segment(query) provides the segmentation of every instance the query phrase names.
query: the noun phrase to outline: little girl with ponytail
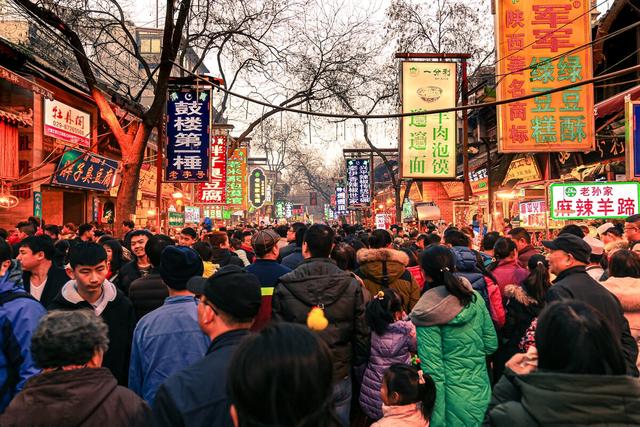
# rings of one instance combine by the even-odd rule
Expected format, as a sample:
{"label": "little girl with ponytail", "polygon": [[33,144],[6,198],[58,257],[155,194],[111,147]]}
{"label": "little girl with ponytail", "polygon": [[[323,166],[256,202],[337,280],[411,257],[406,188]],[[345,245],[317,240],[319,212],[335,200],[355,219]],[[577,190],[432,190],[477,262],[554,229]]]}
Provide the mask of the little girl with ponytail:
{"label": "little girl with ponytail", "polygon": [[431,377],[411,365],[401,364],[394,364],[385,372],[381,389],[381,393],[384,404],[383,409],[384,417],[372,425],[372,427],[425,427],[429,425],[429,420],[435,403],[436,391],[435,383]]}

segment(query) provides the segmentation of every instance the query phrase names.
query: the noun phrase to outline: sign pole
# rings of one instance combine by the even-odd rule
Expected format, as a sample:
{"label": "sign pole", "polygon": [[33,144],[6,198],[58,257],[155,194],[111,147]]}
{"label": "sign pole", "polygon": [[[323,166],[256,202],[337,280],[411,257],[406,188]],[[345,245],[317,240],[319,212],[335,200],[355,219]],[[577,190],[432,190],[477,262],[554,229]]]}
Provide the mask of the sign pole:
{"label": "sign pole", "polygon": [[162,121],[162,125],[157,128],[158,136],[157,140],[156,179],[156,224],[160,233],[164,232],[163,231],[161,220],[162,196],[162,178],[164,174],[163,171],[163,157],[164,131],[166,124],[166,115],[163,115]]}
{"label": "sign pole", "polygon": [[[468,129],[468,110],[465,108],[462,113],[463,129],[462,144],[463,142],[462,155],[463,155],[464,197],[465,202],[469,201],[471,191],[469,178]],[[464,57],[461,58],[461,80],[462,78],[461,97],[462,105],[465,106],[468,104],[468,90],[467,67],[467,59]]]}

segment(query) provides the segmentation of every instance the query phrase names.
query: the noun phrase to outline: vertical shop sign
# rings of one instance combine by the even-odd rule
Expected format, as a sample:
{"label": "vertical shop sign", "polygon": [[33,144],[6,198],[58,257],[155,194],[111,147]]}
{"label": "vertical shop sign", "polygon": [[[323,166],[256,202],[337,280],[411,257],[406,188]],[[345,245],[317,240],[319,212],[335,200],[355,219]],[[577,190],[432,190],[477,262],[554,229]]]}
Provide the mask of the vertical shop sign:
{"label": "vertical shop sign", "polygon": [[263,206],[266,200],[266,190],[267,192],[266,177],[264,171],[260,168],[256,168],[251,171],[249,178],[249,201],[252,206],[257,209]]}
{"label": "vertical shop sign", "polygon": [[349,159],[347,162],[347,182],[348,200],[349,206],[365,206],[370,204],[371,200],[370,175],[371,170],[370,159]]}
{"label": "vertical shop sign", "polygon": [[627,177],[630,179],[636,179],[640,178],[640,102],[632,102],[630,101],[626,103],[626,142],[627,140],[626,161]]}
{"label": "vertical shop sign", "polygon": [[[591,49],[583,49],[591,42],[591,2],[584,0],[556,2],[545,0],[497,0],[496,17],[498,100],[505,100],[545,91],[589,79],[592,75]],[[589,84],[521,101],[512,102],[498,106],[498,147],[500,152],[534,152],[577,151],[586,152],[594,149],[595,140],[593,87]]]}
{"label": "vertical shop sign", "polygon": [[[402,118],[400,151],[401,163],[401,178],[452,178],[456,176],[456,112],[446,112],[442,113],[418,115]],[[456,107],[456,63],[426,62],[402,62],[402,79],[401,83],[402,105],[402,113],[410,113]]]}
{"label": "vertical shop sign", "polygon": [[226,185],[227,163],[227,137],[223,135],[218,135],[211,138],[210,151],[210,165],[211,165],[209,182],[199,184],[196,194],[196,202],[204,204],[226,204]]}
{"label": "vertical shop sign", "polygon": [[288,201],[284,203],[284,216],[288,219],[292,217],[293,215],[293,203]]}
{"label": "vertical shop sign", "polygon": [[347,205],[347,195],[346,188],[344,184],[341,183],[336,185],[335,191],[336,197],[336,215],[340,216],[348,214]]}
{"label": "vertical shop sign", "polygon": [[166,127],[167,141],[167,161],[165,182],[208,182],[210,173],[209,168],[209,159],[211,100],[211,91],[207,89],[201,91],[191,88],[185,91],[170,91],[167,102],[167,123]]}
{"label": "vertical shop sign", "polygon": [[190,224],[199,224],[200,222],[200,208],[195,206],[185,206],[184,211],[185,219],[185,223]]}
{"label": "vertical shop sign", "polygon": [[275,217],[279,219],[285,218],[285,201],[283,201],[279,200],[275,202]]}
{"label": "vertical shop sign", "polygon": [[37,218],[42,218],[42,193],[38,191],[34,191],[33,194],[33,204],[34,202],[33,211],[33,216]]}
{"label": "vertical shop sign", "polygon": [[237,148],[229,158],[227,162],[227,175],[226,196],[227,204],[245,209],[246,191],[246,186],[245,182],[247,174],[247,148]]}

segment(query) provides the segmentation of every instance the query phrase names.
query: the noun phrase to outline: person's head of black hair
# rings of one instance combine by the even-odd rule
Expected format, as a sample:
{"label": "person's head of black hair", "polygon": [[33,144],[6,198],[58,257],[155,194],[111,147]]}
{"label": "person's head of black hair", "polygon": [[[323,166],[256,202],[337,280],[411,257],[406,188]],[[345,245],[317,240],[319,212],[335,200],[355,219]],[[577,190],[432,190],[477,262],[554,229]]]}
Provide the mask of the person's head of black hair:
{"label": "person's head of black hair", "polygon": [[42,252],[46,260],[51,261],[55,254],[55,248],[52,239],[44,235],[39,236],[30,236],[22,240],[19,244],[19,248],[25,247],[29,248],[34,255],[37,253]]}
{"label": "person's head of black hair", "polygon": [[145,237],[150,238],[154,235],[148,230],[144,229],[138,229],[131,231],[130,238],[130,239],[134,239],[135,237],[142,236],[147,236]]}
{"label": "person's head of black hair", "polygon": [[427,277],[433,286],[445,286],[448,291],[457,298],[464,307],[471,303],[474,295],[473,290],[464,285],[461,279],[454,275],[455,269],[455,256],[449,248],[439,245],[431,245],[423,251],[421,259],[421,267]]}
{"label": "person's head of black hair", "polygon": [[0,239],[0,263],[2,263],[13,258],[13,254],[11,245],[8,244],[5,239]]}
{"label": "person's head of black hair", "polygon": [[565,225],[559,232],[558,235],[565,234],[571,234],[583,239],[585,236],[584,232],[581,227],[575,224],[567,224],[569,225]]}
{"label": "person's head of black hair", "polygon": [[625,221],[627,223],[635,223],[640,222],[640,214],[635,214],[626,218]]}
{"label": "person's head of black hair", "polygon": [[419,230],[415,229],[414,229],[409,233],[409,237],[412,239],[416,239],[417,238],[419,234]]}
{"label": "person's head of black hair", "polygon": [[640,278],[640,256],[635,252],[630,250],[622,249],[614,252],[610,258],[608,268],[610,277],[625,277]]}
{"label": "person's head of black hair", "polygon": [[60,233],[60,228],[56,225],[52,224],[48,224],[43,228],[44,232],[47,232],[52,235],[56,237],[58,237]]}
{"label": "person's head of black hair", "polygon": [[196,242],[192,245],[192,249],[193,249],[199,254],[200,258],[204,261],[211,261],[213,255],[213,251],[211,246],[208,242],[200,241]]}
{"label": "person's head of black hair", "polygon": [[607,234],[620,238],[622,238],[624,231],[620,226],[621,225],[617,224],[613,226],[612,226],[602,233],[603,235],[607,235]]}
{"label": "person's head of black hair", "polygon": [[527,244],[531,244],[531,236],[530,234],[525,228],[521,227],[515,227],[509,231],[509,234],[513,239],[518,240],[524,240]]}
{"label": "person's head of black hair", "polygon": [[184,227],[180,232],[180,233],[190,237],[195,240],[197,240],[197,232],[191,227]]}
{"label": "person's head of black hair", "polygon": [[26,220],[31,223],[35,226],[36,230],[39,227],[43,227],[45,226],[45,222],[44,219],[33,216],[31,216]]}
{"label": "person's head of black hair", "polygon": [[129,220],[124,220],[123,222],[122,220],[122,225],[127,227],[131,230],[133,230],[135,227],[135,223],[133,221]]}
{"label": "person's head of black hair", "polygon": [[421,374],[416,367],[404,364],[393,364],[387,369],[383,375],[383,383],[385,384],[387,392],[387,398],[392,402],[394,406],[401,406],[419,403],[422,415],[426,422],[430,419],[435,404],[436,394],[436,388],[434,380],[427,373],[422,373],[422,379],[420,378]]}
{"label": "person's head of black hair", "polygon": [[154,267],[158,267],[160,264],[162,251],[168,246],[175,245],[175,242],[169,236],[161,234],[157,234],[151,236],[145,245],[145,252],[150,262]]}
{"label": "person's head of black hair", "polygon": [[333,246],[335,234],[334,230],[323,224],[314,224],[307,229],[304,236],[304,242],[311,257],[316,258],[329,258]]}
{"label": "person's head of black hair", "polygon": [[440,244],[441,240],[441,236],[438,236],[440,235],[433,233],[431,233],[426,236],[426,240],[425,247],[430,245],[437,244],[435,245]]}
{"label": "person's head of black hair", "polygon": [[295,242],[296,246],[301,247],[304,241],[304,236],[307,230],[307,226],[301,226],[296,229],[295,234]]}
{"label": "person's head of black hair", "polygon": [[332,358],[328,348],[318,335],[305,327],[291,323],[280,322],[272,324],[243,340],[231,361],[227,383],[228,395],[239,427],[284,426],[309,427],[326,427],[339,425],[333,406]]}
{"label": "person's head of black hair", "polygon": [[111,250],[112,254],[112,258],[110,264],[110,270],[113,274],[117,273],[124,264],[126,262],[124,258],[123,251],[123,247],[117,239],[113,238],[101,239],[99,243],[106,249],[107,246]]}
{"label": "person's head of black hair", "polygon": [[95,228],[92,224],[84,223],[85,224],[81,224],[78,228],[78,236],[81,236]]}
{"label": "person's head of black hair", "polygon": [[306,227],[306,225],[302,222],[293,222],[295,223],[291,224],[291,228],[295,231],[294,232],[298,230],[298,229],[302,227]]}
{"label": "person's head of black hair", "polygon": [[544,304],[547,292],[551,285],[549,271],[549,264],[544,255],[539,254],[535,254],[528,260],[528,264],[527,266],[530,273],[528,277],[524,281],[523,285],[528,295],[540,304]]}
{"label": "person's head of black hair", "polygon": [[409,263],[408,263],[407,267],[413,267],[418,265],[418,259],[416,253],[409,247],[401,247],[399,250],[407,255],[409,259]]}
{"label": "person's head of black hair", "polygon": [[425,247],[426,245],[427,235],[425,234],[418,234],[416,238],[416,242],[425,241]]}
{"label": "person's head of black hair", "polygon": [[68,264],[69,260],[69,255],[71,244],[70,246],[69,240],[62,239],[55,242],[54,247],[56,251],[56,260],[61,261],[62,265]]}
{"label": "person's head of black hair", "polygon": [[395,322],[396,314],[403,312],[403,301],[400,295],[391,288],[387,288],[374,295],[371,301],[367,303],[365,314],[366,321],[372,331],[381,336],[386,332],[389,325]]}
{"label": "person's head of black hair", "polygon": [[282,224],[275,227],[275,232],[282,238],[286,238],[287,236],[287,232],[289,228],[287,225]]}
{"label": "person's head of black hair", "polygon": [[354,248],[350,245],[346,243],[337,243],[334,247],[331,253],[331,257],[336,263],[339,268],[345,271],[354,271],[357,265],[356,258],[356,252]]}
{"label": "person's head of black hair", "polygon": [[538,354],[538,368],[542,370],[562,373],[590,375],[623,375],[627,372],[619,337],[614,334],[609,323],[599,311],[586,303],[576,300],[564,300],[551,303],[541,312],[538,320],[535,337],[535,341]]}
{"label": "person's head of black hair", "polygon": [[373,249],[377,249],[386,248],[390,246],[393,240],[391,234],[387,230],[383,229],[374,229],[369,238],[369,246]]}
{"label": "person's head of black hair", "polygon": [[494,247],[494,261],[488,266],[488,270],[492,271],[498,266],[500,261],[508,258],[515,255],[517,250],[516,243],[511,239],[501,237],[496,240]]}
{"label": "person's head of black hair", "polygon": [[23,221],[18,223],[16,227],[19,231],[21,233],[25,234],[27,236],[31,236],[35,235],[36,231],[36,226],[32,223],[28,221]]}
{"label": "person's head of black hair", "polygon": [[493,250],[496,242],[500,237],[499,233],[495,231],[492,231],[487,233],[483,236],[482,243],[482,248],[484,251]]}
{"label": "person's head of black hair", "polygon": [[456,247],[456,246],[461,247],[468,247],[470,243],[470,239],[468,235],[458,230],[452,230],[445,233],[444,237],[445,243],[451,246]]}
{"label": "person's head of black hair", "polygon": [[6,240],[7,239],[9,235],[8,231],[4,228],[0,228],[0,238],[1,238]]}
{"label": "person's head of black hair", "polygon": [[69,264],[74,271],[77,266],[95,266],[107,260],[107,253],[103,246],[92,242],[81,242],[71,247],[69,255]]}
{"label": "person's head of black hair", "polygon": [[369,247],[363,242],[362,238],[366,237],[368,236],[361,236],[363,237],[357,239],[353,239],[349,244],[353,249],[356,253],[361,249],[365,249]]}

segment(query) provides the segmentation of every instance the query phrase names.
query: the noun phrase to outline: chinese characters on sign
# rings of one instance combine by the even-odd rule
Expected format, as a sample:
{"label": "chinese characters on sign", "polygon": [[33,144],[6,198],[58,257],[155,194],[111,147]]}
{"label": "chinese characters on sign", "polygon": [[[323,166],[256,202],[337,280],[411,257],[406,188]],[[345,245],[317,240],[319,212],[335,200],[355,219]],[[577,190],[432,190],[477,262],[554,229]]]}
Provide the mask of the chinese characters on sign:
{"label": "chinese characters on sign", "polygon": [[119,164],[119,162],[91,153],[87,153],[84,157],[81,151],[71,149],[65,152],[60,161],[57,168],[57,172],[52,179],[52,184],[97,191],[108,191],[113,186]]}
{"label": "chinese characters on sign", "polygon": [[534,157],[529,155],[524,156],[524,157],[513,160],[509,167],[504,180],[503,185],[512,180],[517,180],[521,183],[524,183],[541,180],[542,176]]}
{"label": "chinese characters on sign", "polygon": [[284,214],[287,219],[291,218],[293,215],[293,206],[292,202],[287,201],[284,205]]}
{"label": "chinese characters on sign", "polygon": [[332,208],[330,204],[324,204],[324,214],[325,220],[334,220],[335,218],[334,210]]}
{"label": "chinese characters on sign", "polygon": [[626,153],[626,164],[627,178],[633,179],[636,178],[640,178],[640,102],[626,102],[626,139],[628,149]]}
{"label": "chinese characters on sign", "polygon": [[229,158],[227,162],[227,174],[226,197],[227,204],[244,208],[245,202],[246,187],[245,182],[247,166],[247,148],[237,148]]}
{"label": "chinese characters on sign", "polygon": [[59,140],[67,142],[73,145],[88,148],[91,144],[91,125],[90,114],[79,110],[55,100],[44,99],[44,134]]}
{"label": "chinese characters on sign", "polygon": [[169,94],[167,108],[167,163],[165,181],[170,182],[209,182],[209,176],[210,103],[212,91],[191,89],[185,92],[174,91]]}
{"label": "chinese characters on sign", "polygon": [[358,206],[369,205],[371,201],[370,174],[371,165],[369,159],[349,159],[347,162],[347,178],[348,200],[349,206]]}
{"label": "chinese characters on sign", "polygon": [[483,168],[470,172],[469,179],[472,192],[475,195],[488,191],[488,173],[487,168]]}
{"label": "chinese characters on sign", "polygon": [[602,219],[622,218],[639,213],[638,205],[639,201],[640,182],[591,182],[587,183],[577,182],[569,183],[555,183],[550,185],[551,219]]}
{"label": "chinese characters on sign", "polygon": [[[586,80],[592,78],[591,49],[580,49],[591,42],[590,2],[586,0],[554,2],[539,0],[498,0],[496,15],[496,25],[498,56],[498,100],[516,98]],[[594,134],[593,93],[592,85],[586,85],[522,101],[518,101],[498,106],[499,152],[593,151],[595,140]]]}
{"label": "chinese characters on sign", "polygon": [[208,205],[203,207],[204,218],[205,217],[212,219],[217,219],[230,220],[232,216],[233,211],[232,209],[228,209],[221,205]]}
{"label": "chinese characters on sign", "polygon": [[254,168],[249,177],[249,201],[252,206],[257,209],[261,207],[264,203],[266,199],[266,177],[263,170],[260,168]]}
{"label": "chinese characters on sign", "polygon": [[545,218],[547,214],[546,203],[543,201],[532,201],[530,202],[520,202],[519,207],[519,212],[520,226],[527,228],[545,228]]}
{"label": "chinese characters on sign", "polygon": [[340,216],[348,214],[347,207],[347,198],[346,189],[343,184],[337,184],[335,189],[336,197],[336,215]]}
{"label": "chinese characters on sign", "polygon": [[275,215],[277,219],[285,218],[285,201],[276,201],[275,204]]}
{"label": "chinese characters on sign", "polygon": [[227,183],[226,179],[227,171],[227,137],[219,135],[212,137],[210,147],[210,158],[211,166],[209,182],[199,184],[196,196],[196,202],[206,204],[226,204],[226,187]]}
{"label": "chinese characters on sign", "polygon": [[185,222],[187,224],[199,224],[200,222],[200,208],[195,206],[185,206],[184,210]]}
{"label": "chinese characters on sign", "polygon": [[185,217],[184,213],[174,212],[168,212],[168,221],[169,227],[184,227],[185,223]]}
{"label": "chinese characters on sign", "polygon": [[[400,151],[401,155],[401,178],[453,178],[456,174],[456,112],[443,113],[419,115],[402,118]],[[408,113],[455,107],[456,103],[456,63],[420,62],[403,62],[401,91],[402,95],[402,113]]]}

